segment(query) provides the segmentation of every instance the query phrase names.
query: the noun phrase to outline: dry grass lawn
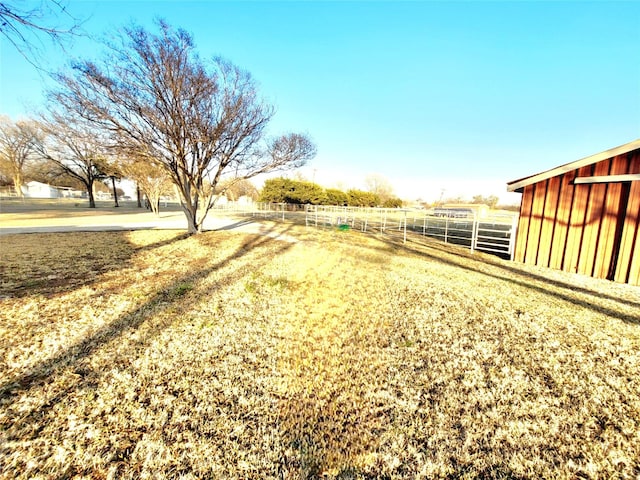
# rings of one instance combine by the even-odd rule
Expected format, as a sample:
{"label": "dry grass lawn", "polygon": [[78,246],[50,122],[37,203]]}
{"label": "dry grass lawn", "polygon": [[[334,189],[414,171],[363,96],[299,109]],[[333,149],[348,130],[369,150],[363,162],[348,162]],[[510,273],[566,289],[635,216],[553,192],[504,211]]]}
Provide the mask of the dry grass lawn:
{"label": "dry grass lawn", "polygon": [[84,478],[283,478],[497,478],[638,478],[640,467],[640,288],[527,267],[425,240],[404,246],[387,237],[274,224],[268,227],[298,239],[291,242],[233,232],[213,232],[187,238],[177,232],[162,231],[18,235],[0,236],[0,478],[41,479]]}

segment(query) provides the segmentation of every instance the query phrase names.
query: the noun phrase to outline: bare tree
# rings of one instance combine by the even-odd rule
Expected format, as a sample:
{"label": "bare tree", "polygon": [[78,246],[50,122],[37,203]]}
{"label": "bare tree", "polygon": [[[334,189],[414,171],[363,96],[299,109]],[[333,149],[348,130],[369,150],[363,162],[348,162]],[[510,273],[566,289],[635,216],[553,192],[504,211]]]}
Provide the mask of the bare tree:
{"label": "bare tree", "polygon": [[370,174],[365,178],[365,182],[368,191],[378,196],[379,200],[383,204],[388,200],[394,197],[394,193],[393,188],[388,180],[383,176],[379,174]]}
{"label": "bare tree", "polygon": [[183,30],[175,30],[163,22],[159,22],[159,34],[151,34],[140,27],[124,29],[116,44],[111,44],[107,55],[100,64],[86,61],[75,64],[72,72],[58,75],[59,89],[50,93],[53,105],[76,114],[90,122],[108,138],[110,147],[125,157],[143,158],[160,164],[177,188],[190,233],[200,233],[207,213],[213,204],[216,185],[226,177],[247,178],[269,171],[299,167],[315,155],[315,146],[305,135],[290,134],[269,140],[265,138],[265,129],[274,114],[274,108],[259,99],[255,83],[249,73],[220,58],[204,63],[196,54],[191,36]]}
{"label": "bare tree", "polygon": [[159,215],[160,196],[167,194],[171,191],[172,183],[165,171],[161,166],[154,162],[148,160],[132,159],[122,159],[120,163],[121,171],[129,178],[135,181],[138,187],[144,194],[148,198],[149,206],[154,214]]}
{"label": "bare tree", "polygon": [[36,124],[32,121],[22,121],[12,122],[6,115],[0,118],[0,169],[8,176],[12,178],[16,193],[22,198],[24,195],[21,188],[23,184],[24,172],[28,162],[33,159],[40,142],[40,135]]}
{"label": "bare tree", "polygon": [[483,204],[487,205],[491,208],[495,208],[499,200],[498,196],[492,195],[486,197],[482,195],[475,195],[472,199],[471,203],[478,204]]}
{"label": "bare tree", "polygon": [[53,170],[49,175],[69,176],[81,182],[87,190],[90,208],[96,208],[94,193],[94,183],[107,177],[104,173],[108,165],[107,158],[103,151],[98,137],[85,123],[71,116],[62,116],[54,114],[41,122],[41,127],[46,136],[45,141],[40,144],[39,154],[53,166]]}
{"label": "bare tree", "polygon": [[217,186],[217,195],[225,195],[228,200],[236,201],[241,197],[248,197],[255,201],[259,196],[258,189],[249,180],[241,178],[239,179],[232,178],[219,182]]}
{"label": "bare tree", "polygon": [[[78,19],[71,15],[62,1],[56,0],[41,0],[37,4],[17,1],[0,1],[0,34],[10,42],[22,56],[35,66],[40,68],[35,61],[37,54],[37,44],[42,43],[42,37],[47,38],[59,46],[63,46],[64,39],[79,34],[80,26]],[[21,8],[21,5],[27,5],[29,8]]]}

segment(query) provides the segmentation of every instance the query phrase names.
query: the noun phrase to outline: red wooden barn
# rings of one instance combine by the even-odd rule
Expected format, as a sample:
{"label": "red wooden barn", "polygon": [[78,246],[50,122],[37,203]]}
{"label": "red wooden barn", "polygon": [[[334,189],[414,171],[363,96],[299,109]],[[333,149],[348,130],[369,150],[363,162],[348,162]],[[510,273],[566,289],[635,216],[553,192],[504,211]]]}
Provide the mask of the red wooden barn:
{"label": "red wooden barn", "polygon": [[521,179],[508,183],[508,190],[522,193],[519,222],[515,250],[516,261],[638,285],[640,285],[640,139],[624,145]]}

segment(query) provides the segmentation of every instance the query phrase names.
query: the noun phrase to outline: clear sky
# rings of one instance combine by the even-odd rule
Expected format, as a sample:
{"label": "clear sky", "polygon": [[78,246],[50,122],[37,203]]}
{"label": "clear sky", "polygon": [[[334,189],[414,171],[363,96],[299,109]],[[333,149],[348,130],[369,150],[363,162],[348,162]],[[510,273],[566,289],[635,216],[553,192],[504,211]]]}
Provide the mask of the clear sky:
{"label": "clear sky", "polygon": [[[158,16],[192,33],[201,58],[220,55],[251,72],[260,85],[263,96],[274,103],[278,111],[271,125],[272,133],[307,132],[318,146],[318,156],[302,173],[325,186],[363,188],[366,175],[375,172],[388,178],[401,198],[432,200],[455,195],[495,194],[506,200],[519,202],[519,194],[505,195],[506,183],[640,138],[640,2],[528,2],[340,1],[237,2],[164,0],[132,1],[103,0],[98,2],[69,0],[67,11],[85,21],[83,29],[96,38],[133,21],[150,28]],[[42,86],[47,80],[3,39],[0,43],[0,112],[16,118],[42,106]],[[76,39],[67,54],[83,58],[97,58],[102,47],[90,39]],[[43,67],[56,70],[68,64],[67,56],[45,43],[41,60]]]}

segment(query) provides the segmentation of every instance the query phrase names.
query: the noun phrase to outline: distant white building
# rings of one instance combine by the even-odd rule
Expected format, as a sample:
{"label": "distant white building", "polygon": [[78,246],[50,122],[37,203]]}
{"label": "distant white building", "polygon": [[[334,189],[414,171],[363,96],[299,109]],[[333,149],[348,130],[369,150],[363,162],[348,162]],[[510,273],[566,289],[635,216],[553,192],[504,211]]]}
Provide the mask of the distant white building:
{"label": "distant white building", "polygon": [[60,194],[57,188],[50,185],[34,181],[32,181],[27,183],[21,187],[23,193],[25,197],[30,198],[59,198]]}
{"label": "distant white building", "polygon": [[236,202],[239,205],[250,205],[254,203],[253,199],[249,196],[243,195],[238,198]]}
{"label": "distant white building", "polygon": [[220,206],[226,205],[230,202],[229,201],[225,195],[214,195],[214,204]]}
{"label": "distant white building", "polygon": [[454,203],[442,204],[442,208],[446,209],[455,210],[469,210],[479,218],[486,218],[490,211],[490,207],[484,204]]}
{"label": "distant white building", "polygon": [[104,201],[111,200],[113,199],[113,195],[111,193],[103,192],[97,192],[95,195],[95,199],[97,200]]}
{"label": "distant white building", "polygon": [[81,198],[85,196],[86,196],[86,192],[84,192],[80,190],[73,189],[72,187],[58,187],[60,186],[54,188],[57,188],[59,192],[59,196],[63,198]]}

